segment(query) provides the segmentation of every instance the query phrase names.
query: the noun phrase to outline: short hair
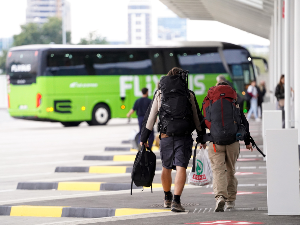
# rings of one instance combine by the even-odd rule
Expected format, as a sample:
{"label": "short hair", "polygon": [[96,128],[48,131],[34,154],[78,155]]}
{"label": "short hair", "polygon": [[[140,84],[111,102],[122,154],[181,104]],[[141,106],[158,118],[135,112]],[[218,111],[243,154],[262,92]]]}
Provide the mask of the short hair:
{"label": "short hair", "polygon": [[226,82],[221,82],[217,83],[217,86],[222,85],[230,85]]}
{"label": "short hair", "polygon": [[217,78],[217,82],[219,80],[223,81],[227,81],[226,80],[225,76],[221,74],[222,75],[218,75]]}
{"label": "short hair", "polygon": [[183,70],[182,69],[177,67],[173,67],[168,73],[167,76],[180,75],[180,74]]}
{"label": "short hair", "polygon": [[143,95],[147,94],[148,90],[148,88],[144,88],[146,87],[142,88],[142,90],[141,90]]}

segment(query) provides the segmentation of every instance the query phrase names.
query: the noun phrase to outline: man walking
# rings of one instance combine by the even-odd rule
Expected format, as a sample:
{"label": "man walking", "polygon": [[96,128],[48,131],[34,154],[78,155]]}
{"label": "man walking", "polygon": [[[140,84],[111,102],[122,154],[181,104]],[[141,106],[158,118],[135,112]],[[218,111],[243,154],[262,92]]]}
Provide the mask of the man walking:
{"label": "man walking", "polygon": [[[151,99],[148,98],[148,89],[146,88],[144,88],[140,91],[142,91],[142,97],[136,100],[132,109],[128,112],[127,117],[129,118],[136,110],[136,113],[138,117],[139,128],[140,128],[139,134],[141,134],[141,129],[145,114],[151,102]],[[154,141],[154,132],[153,129],[149,136],[149,146],[151,149]]]}
{"label": "man walking", "polygon": [[[210,130],[209,136],[205,135],[204,140],[210,138],[210,143],[208,148],[208,152],[212,167],[213,175],[213,187],[216,203],[215,212],[224,212],[225,201],[227,209],[232,209],[235,205],[237,190],[237,186],[238,182],[235,176],[235,165],[239,155],[239,142],[237,139],[237,133],[240,132],[238,126],[242,127],[243,124],[248,135],[245,135],[245,142],[246,148],[252,151],[253,150],[249,139],[249,125],[243,113],[239,115],[240,110],[236,101],[236,93],[226,82],[222,82],[209,89],[208,94],[204,100],[204,104],[203,108],[206,114],[205,123]],[[206,109],[206,102],[208,107]]]}
{"label": "man walking", "polygon": [[[205,129],[201,129],[201,124],[202,116],[197,102],[194,93],[187,88],[188,87],[187,80],[188,72],[175,67],[165,76],[160,80],[159,89],[155,94],[145,116],[141,133],[141,145],[146,145],[149,136],[153,129],[154,124],[156,120],[157,114],[159,114],[160,122],[160,136],[161,140],[160,145],[160,153],[163,167],[161,177],[162,184],[165,196],[164,203],[164,207],[169,208],[174,212],[181,212],[185,211],[181,204],[180,198],[186,181],[186,171],[192,152],[193,140],[191,134],[195,128],[199,137],[204,135]],[[175,185],[174,192],[174,200],[171,192],[172,178],[171,174],[172,169],[176,169]],[[198,137],[197,142],[203,142]],[[205,142],[201,143],[205,146]]]}

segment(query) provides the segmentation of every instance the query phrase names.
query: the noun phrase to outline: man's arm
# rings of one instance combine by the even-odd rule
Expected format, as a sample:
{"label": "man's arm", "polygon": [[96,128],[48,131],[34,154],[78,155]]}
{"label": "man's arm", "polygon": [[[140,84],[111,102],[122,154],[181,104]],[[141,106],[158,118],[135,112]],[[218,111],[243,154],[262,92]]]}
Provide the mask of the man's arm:
{"label": "man's arm", "polygon": [[141,139],[140,139],[142,144],[145,143],[147,143],[147,141],[153,129],[154,124],[155,124],[158,112],[158,105],[159,97],[159,93],[157,90],[154,95],[153,99],[150,104],[148,108],[144,117],[144,118],[141,130]]}
{"label": "man's arm", "polygon": [[132,109],[128,112],[127,116],[128,118],[136,111]]}
{"label": "man's arm", "polygon": [[191,95],[191,101],[193,113],[193,117],[196,128],[197,135],[201,143],[201,144],[205,144],[205,142],[201,141],[202,138],[203,140],[203,135],[207,134],[206,133],[206,126],[204,122],[204,118],[201,112],[195,95],[194,92],[190,91]]}

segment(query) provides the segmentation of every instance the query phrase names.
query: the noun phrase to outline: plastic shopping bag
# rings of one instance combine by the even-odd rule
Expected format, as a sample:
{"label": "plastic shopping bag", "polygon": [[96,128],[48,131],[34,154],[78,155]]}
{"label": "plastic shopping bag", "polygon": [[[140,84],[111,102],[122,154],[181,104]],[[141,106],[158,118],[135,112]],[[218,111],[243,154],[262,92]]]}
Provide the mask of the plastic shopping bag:
{"label": "plastic shopping bag", "polygon": [[196,156],[196,149],[195,147],[194,153],[193,166],[189,174],[188,179],[188,183],[194,185],[199,186],[203,186],[207,185],[211,183],[213,179],[211,166],[210,161],[208,157],[208,153],[207,149],[205,149],[201,148],[198,154]]}

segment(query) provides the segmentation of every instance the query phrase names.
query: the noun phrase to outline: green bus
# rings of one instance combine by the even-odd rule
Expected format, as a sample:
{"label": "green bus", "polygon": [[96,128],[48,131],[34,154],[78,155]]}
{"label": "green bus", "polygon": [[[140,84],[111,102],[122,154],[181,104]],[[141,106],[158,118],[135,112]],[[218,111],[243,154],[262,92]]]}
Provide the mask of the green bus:
{"label": "green bus", "polygon": [[240,95],[245,89],[245,85],[256,79],[254,67],[250,53],[243,47],[229,43],[215,42],[183,42],[174,46],[150,46],[144,47],[97,45],[30,45],[10,48],[7,58],[6,69],[9,81],[8,93],[9,107],[9,112],[12,117],[30,120],[60,122],[65,126],[77,126],[85,120],[89,125],[104,125],[112,118],[125,118],[128,111],[133,105],[136,99],[141,97],[141,88],[147,87],[151,98],[154,93],[161,76],[166,74],[170,69],[176,66],[189,71],[189,89],[195,92],[198,101],[202,102],[209,88],[216,84],[216,77],[221,74],[232,82]]}

